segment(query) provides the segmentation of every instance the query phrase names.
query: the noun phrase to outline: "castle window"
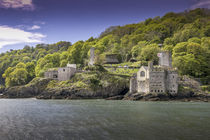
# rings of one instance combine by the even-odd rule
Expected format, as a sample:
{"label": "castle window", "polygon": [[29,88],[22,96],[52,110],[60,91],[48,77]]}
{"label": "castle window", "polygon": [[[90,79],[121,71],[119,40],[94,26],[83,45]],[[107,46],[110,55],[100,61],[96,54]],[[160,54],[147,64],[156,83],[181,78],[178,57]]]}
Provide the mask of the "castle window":
{"label": "castle window", "polygon": [[174,79],[174,76],[173,77]]}
{"label": "castle window", "polygon": [[56,76],[54,73],[53,78],[57,78],[57,74]]}
{"label": "castle window", "polygon": [[159,89],[158,92],[160,92]]}
{"label": "castle window", "polygon": [[141,77],[145,77],[145,72],[143,71],[141,71],[140,75]]}
{"label": "castle window", "polygon": [[160,91],[163,92],[163,90]]}
{"label": "castle window", "polygon": [[155,91],[156,93],[156,90]]}
{"label": "castle window", "polygon": [[63,69],[63,72],[65,72],[65,69]]}
{"label": "castle window", "polygon": [[150,91],[153,92],[153,90]]}

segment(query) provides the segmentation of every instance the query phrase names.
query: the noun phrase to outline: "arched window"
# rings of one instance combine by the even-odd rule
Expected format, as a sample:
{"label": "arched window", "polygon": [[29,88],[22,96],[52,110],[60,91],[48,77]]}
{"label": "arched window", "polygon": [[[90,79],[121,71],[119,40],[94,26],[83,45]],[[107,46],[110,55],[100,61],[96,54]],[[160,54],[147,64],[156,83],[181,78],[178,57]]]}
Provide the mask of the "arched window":
{"label": "arched window", "polygon": [[141,71],[140,74],[141,77],[145,77],[145,72],[143,71]]}

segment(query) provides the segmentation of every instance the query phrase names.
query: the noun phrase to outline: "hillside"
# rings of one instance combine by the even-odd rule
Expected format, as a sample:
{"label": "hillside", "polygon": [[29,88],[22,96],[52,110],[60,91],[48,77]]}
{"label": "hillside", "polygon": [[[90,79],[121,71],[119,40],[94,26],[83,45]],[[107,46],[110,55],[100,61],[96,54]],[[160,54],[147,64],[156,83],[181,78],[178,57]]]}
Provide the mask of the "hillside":
{"label": "hillside", "polygon": [[178,68],[181,75],[189,75],[197,78],[201,78],[205,81],[208,82],[210,78],[210,10],[206,9],[196,9],[191,11],[187,11],[180,13],[168,13],[162,17],[151,18],[139,23],[122,26],[118,26],[110,27],[97,38],[92,37],[85,41],[78,41],[72,45],[70,42],[59,42],[55,44],[45,45],[47,44],[40,44],[35,47],[26,46],[21,50],[12,50],[8,52],[0,54],[0,84],[8,87],[26,84],[36,77],[42,77],[45,71],[50,68],[65,66],[68,63],[73,63],[77,64],[81,69],[88,64],[89,50],[91,47],[95,47],[97,60],[97,64],[102,64],[105,54],[118,54],[121,62],[126,63],[130,61],[130,59],[135,59],[140,64],[146,64],[148,61],[153,60],[157,63],[157,54],[161,49],[172,52],[173,58],[173,65]]}

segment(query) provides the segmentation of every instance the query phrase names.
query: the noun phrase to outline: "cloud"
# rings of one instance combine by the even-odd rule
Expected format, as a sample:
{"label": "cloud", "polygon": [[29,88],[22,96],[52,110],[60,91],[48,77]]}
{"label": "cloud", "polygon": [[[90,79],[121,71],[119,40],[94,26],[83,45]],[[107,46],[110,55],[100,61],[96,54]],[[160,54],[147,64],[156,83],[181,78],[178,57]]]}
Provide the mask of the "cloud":
{"label": "cloud", "polygon": [[24,10],[34,10],[35,8],[33,4],[33,1],[31,0],[0,0],[0,7],[3,8],[9,8],[18,9],[20,8]]}
{"label": "cloud", "polygon": [[202,8],[209,8],[210,10],[210,0],[198,0],[191,8],[191,9]]}
{"label": "cloud", "polygon": [[40,25],[45,25],[47,23],[43,21],[35,21],[32,23]]}
{"label": "cloud", "polygon": [[28,28],[28,30],[36,30],[41,28],[41,27],[37,25],[33,25],[32,27]]}
{"label": "cloud", "polygon": [[46,37],[46,36],[40,33],[35,33],[29,32],[16,28],[14,28],[6,26],[0,26],[0,48],[1,48],[7,45],[11,45],[23,43],[38,43],[42,42],[42,39]]}
{"label": "cloud", "polygon": [[18,25],[14,27],[22,30],[36,30],[41,29],[41,26],[39,25],[35,25],[31,26],[27,25]]}

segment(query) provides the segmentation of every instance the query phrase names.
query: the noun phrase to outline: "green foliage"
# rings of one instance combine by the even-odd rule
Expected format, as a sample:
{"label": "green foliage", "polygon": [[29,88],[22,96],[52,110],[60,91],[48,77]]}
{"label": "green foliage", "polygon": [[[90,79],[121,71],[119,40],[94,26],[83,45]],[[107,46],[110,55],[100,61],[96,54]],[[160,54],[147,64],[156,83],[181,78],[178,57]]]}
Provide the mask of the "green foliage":
{"label": "green foliage", "polygon": [[39,77],[43,76],[45,71],[49,69],[50,68],[59,67],[60,65],[60,54],[58,53],[52,53],[54,54],[49,54],[45,56],[45,57],[38,60],[35,70],[36,76]]}
{"label": "green foliage", "polygon": [[210,93],[210,85],[205,85],[201,86],[201,88],[202,90],[207,92]]}
{"label": "green foliage", "polygon": [[[205,46],[203,42],[203,41],[207,41],[204,39],[197,39],[193,38],[186,42],[178,43],[173,49],[173,65],[179,69],[180,74],[185,75],[190,75],[196,77],[208,76],[209,74],[210,67],[209,66],[210,57],[209,56],[210,54],[208,46],[209,45]],[[195,42],[199,42],[197,43],[193,43]],[[191,42],[193,41],[194,39],[194,42]],[[201,44],[198,44],[200,43],[201,41]]]}
{"label": "green foliage", "polygon": [[129,78],[128,76],[123,76],[115,74],[105,73],[101,73],[92,71],[90,72],[82,73],[78,73],[69,80],[68,81],[64,81],[58,82],[60,81],[53,80],[48,83],[47,88],[70,88],[76,90],[82,88],[82,89],[86,89],[94,91],[96,91],[100,88],[106,88],[113,85],[118,86],[126,85],[127,82],[128,84]]}
{"label": "green foliage", "polygon": [[107,72],[107,70],[101,65],[95,65],[93,66],[86,66],[84,69],[84,70],[89,71],[102,72]]}
{"label": "green foliage", "polygon": [[[179,73],[184,75],[185,74],[201,78],[205,77],[210,79],[210,10],[206,9],[197,9],[186,12],[180,13],[167,13],[165,16],[161,17],[150,18],[143,22],[121,26],[116,26],[108,28],[101,34],[99,38],[90,38],[86,41],[79,41],[73,44],[73,45],[69,42],[62,41],[55,44],[39,44],[34,47],[26,46],[21,50],[13,50],[0,54],[0,83],[9,86],[21,85],[29,82],[35,77],[42,77],[45,71],[51,68],[58,67],[64,67],[68,63],[80,64],[81,69],[88,65],[89,58],[89,51],[91,47],[95,47],[96,64],[103,64],[106,54],[118,54],[122,63],[127,64],[131,62],[128,62],[132,59],[138,60],[138,64],[129,64],[130,65],[138,65],[147,64],[147,62],[153,60],[157,62],[157,54],[161,49],[170,51],[173,55],[173,65],[179,69]],[[99,68],[90,68],[86,67],[86,69],[92,69],[96,71],[104,71]],[[125,73],[126,71],[119,69],[118,74]],[[163,48],[159,48],[159,44],[163,44]],[[127,71],[128,75],[133,72]],[[77,84],[82,85],[83,83]]]}
{"label": "green foliage", "polygon": [[20,62],[20,63],[17,64],[16,67],[13,68],[9,67],[5,72],[3,75],[4,78],[6,78],[6,87],[14,86],[23,85],[27,83],[28,81],[27,82],[28,78],[28,73],[26,69],[26,65],[25,64]]}
{"label": "green foliage", "polygon": [[[35,47],[26,46],[21,50],[13,50],[3,53],[0,54],[0,83],[4,84],[5,82],[6,84],[6,77],[3,78],[3,75],[9,67],[12,67],[14,69],[19,62],[26,64],[29,62],[33,62],[35,66],[37,61],[42,58],[48,54],[51,54],[57,52],[62,52],[67,50],[71,44],[70,42],[66,42],[62,41],[55,44],[49,44],[51,45],[45,44],[39,44],[34,48]],[[31,78],[28,78],[30,79],[35,76],[30,72]],[[30,69],[33,71],[35,71],[31,69],[33,68]],[[28,81],[30,80],[26,80]]]}
{"label": "green foliage", "polygon": [[148,61],[153,61],[151,60],[155,61],[158,61],[157,53],[160,51],[159,46],[156,44],[151,44],[149,45],[148,45],[142,48],[139,58],[141,59],[139,60]]}

